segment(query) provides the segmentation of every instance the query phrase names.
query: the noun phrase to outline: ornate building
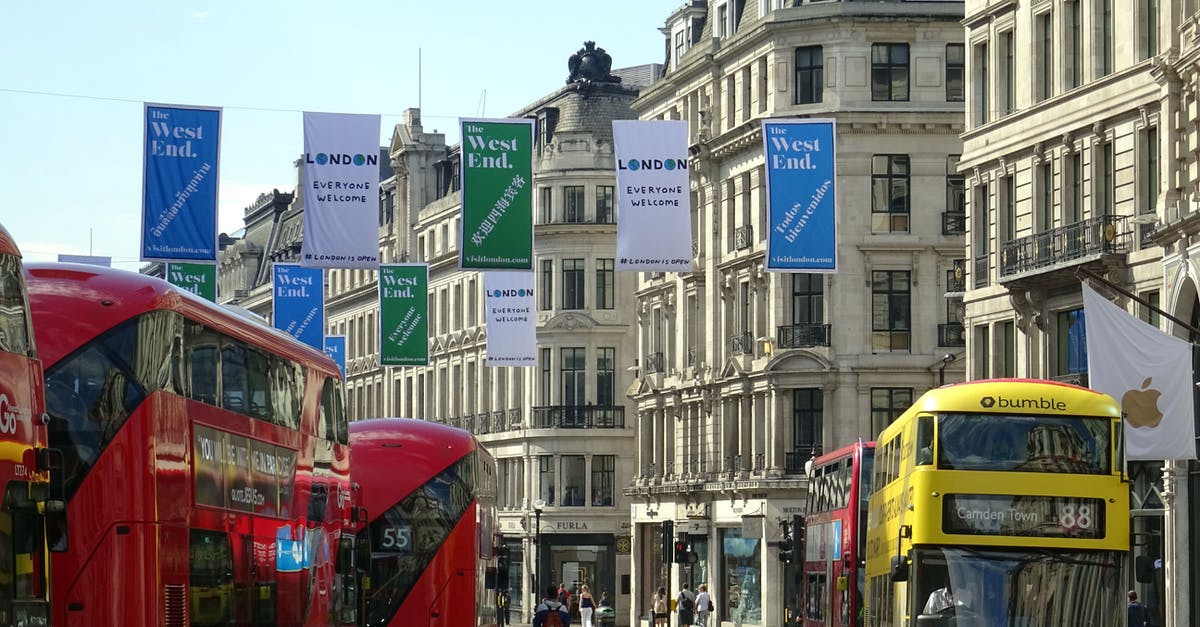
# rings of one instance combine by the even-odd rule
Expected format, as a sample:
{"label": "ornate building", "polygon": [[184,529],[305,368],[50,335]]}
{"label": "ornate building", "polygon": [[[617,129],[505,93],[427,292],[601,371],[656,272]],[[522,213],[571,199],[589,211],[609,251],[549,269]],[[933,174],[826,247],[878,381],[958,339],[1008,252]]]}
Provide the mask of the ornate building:
{"label": "ornate building", "polygon": [[[781,522],[805,510],[805,461],[859,439],[870,439],[926,389],[962,377],[961,273],[964,267],[963,182],[957,168],[964,101],[962,3],[952,2],[804,2],[691,0],[670,16],[664,26],[670,57],[665,77],[643,92],[633,105],[640,118],[688,120],[695,257],[691,274],[642,274],[637,286],[638,377],[631,394],[637,408],[638,466],[630,489],[635,536],[634,616],[643,616],[655,587],[708,584],[717,602],[716,620],[758,625],[784,624],[798,605],[795,566],[783,567],[776,556]],[[766,209],[761,120],[799,116],[836,120],[839,270],[835,275],[764,272]],[[687,532],[699,562],[665,570],[659,533],[664,519]],[[806,610],[814,617],[829,609],[813,605]]]}
{"label": "ornate building", "polygon": [[[970,378],[1010,375],[1058,379],[1087,385],[1088,377],[1080,280],[1086,279],[1127,311],[1167,332],[1195,341],[1200,335],[1196,256],[1200,219],[1200,143],[1197,81],[1200,55],[1200,16],[1194,1],[1090,0],[1055,2],[967,0],[966,5],[968,93],[962,164],[968,187],[969,268],[965,300]],[[1129,584],[1150,609],[1156,625],[1192,625],[1200,615],[1200,578],[1196,519],[1200,519],[1200,484],[1196,461],[1128,463],[1134,512]],[[1147,582],[1135,580],[1134,557],[1156,565]]]}

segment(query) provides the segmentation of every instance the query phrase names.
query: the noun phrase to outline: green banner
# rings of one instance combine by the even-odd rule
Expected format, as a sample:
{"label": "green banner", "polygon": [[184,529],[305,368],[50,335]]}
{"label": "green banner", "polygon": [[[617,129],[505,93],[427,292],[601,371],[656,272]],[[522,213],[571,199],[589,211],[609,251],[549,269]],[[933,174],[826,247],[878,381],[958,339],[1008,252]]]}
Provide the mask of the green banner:
{"label": "green banner", "polygon": [[462,119],[461,124],[462,138],[462,215],[460,241],[460,268],[478,270],[533,270],[533,192],[533,120],[523,119],[492,120]]}
{"label": "green banner", "polygon": [[168,262],[166,266],[166,278],[169,283],[212,302],[216,302],[216,284],[217,272],[216,265],[212,263]]}
{"label": "green banner", "polygon": [[381,366],[425,366],[429,364],[428,336],[428,264],[384,264],[379,266],[380,328]]}

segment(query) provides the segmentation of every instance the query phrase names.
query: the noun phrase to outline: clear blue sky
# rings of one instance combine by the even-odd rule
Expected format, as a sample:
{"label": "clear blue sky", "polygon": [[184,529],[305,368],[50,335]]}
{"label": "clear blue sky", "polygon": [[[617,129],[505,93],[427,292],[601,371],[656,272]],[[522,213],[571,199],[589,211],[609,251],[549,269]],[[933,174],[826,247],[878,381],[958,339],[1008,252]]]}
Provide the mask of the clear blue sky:
{"label": "clear blue sky", "polygon": [[223,107],[218,227],[227,233],[240,227],[243,209],[262,192],[295,187],[293,161],[302,150],[302,110],[382,114],[381,144],[385,146],[404,109],[421,105],[425,129],[446,132],[449,141],[458,141],[458,117],[504,117],[565,84],[568,57],[588,39],[607,50],[616,68],[664,61],[664,43],[658,29],[683,0],[612,0],[588,3],[547,0],[518,2],[448,1],[270,1],[182,0],[134,2],[6,2],[0,27],[0,219],[30,260],[55,260],[59,253],[110,255],[118,268],[138,269],[142,165],[143,102]]}

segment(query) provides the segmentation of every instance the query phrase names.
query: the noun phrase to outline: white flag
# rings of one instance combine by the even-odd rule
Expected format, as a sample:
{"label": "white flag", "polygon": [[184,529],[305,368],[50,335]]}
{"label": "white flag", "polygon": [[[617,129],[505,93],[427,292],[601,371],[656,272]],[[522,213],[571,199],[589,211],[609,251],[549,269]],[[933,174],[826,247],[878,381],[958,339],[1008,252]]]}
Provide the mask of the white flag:
{"label": "white flag", "polygon": [[1127,460],[1196,459],[1193,401],[1192,344],[1169,335],[1134,317],[1084,284],[1082,288],[1090,387],[1118,399],[1122,408]]}
{"label": "white flag", "polygon": [[492,271],[484,273],[487,344],[486,366],[535,366],[537,361],[536,319],[533,272],[509,271]]}
{"label": "white flag", "polygon": [[687,122],[679,120],[638,121],[634,120],[614,120],[613,128],[618,211],[617,216],[617,271],[655,271],[688,272],[692,270],[692,238],[687,136]]}
{"label": "white flag", "polygon": [[380,176],[380,116],[305,112],[303,116],[304,152],[302,159],[302,178],[304,207],[301,265],[309,267],[352,268],[377,268],[379,264],[379,199],[377,186]]}

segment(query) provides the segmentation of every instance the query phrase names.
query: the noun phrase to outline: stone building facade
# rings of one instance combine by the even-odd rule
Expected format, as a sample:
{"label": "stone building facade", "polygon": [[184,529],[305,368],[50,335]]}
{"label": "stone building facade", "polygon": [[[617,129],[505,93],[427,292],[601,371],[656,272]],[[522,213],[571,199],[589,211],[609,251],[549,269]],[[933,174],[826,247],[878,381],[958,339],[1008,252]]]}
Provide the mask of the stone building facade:
{"label": "stone building facade", "polygon": [[[1084,279],[1129,312],[1173,335],[1196,341],[1200,334],[1196,255],[1200,220],[1200,150],[1198,76],[1200,53],[1200,15],[1195,2],[1136,0],[1052,2],[966,0],[968,95],[962,166],[967,185],[969,266],[965,299],[970,379],[1009,375],[1055,379],[1088,385],[1081,284]],[[1200,578],[1196,521],[1200,516],[1200,483],[1196,461],[1179,462],[1130,462],[1133,537],[1127,583],[1150,609],[1156,625],[1192,625],[1200,614]],[[1135,581],[1134,559],[1140,556],[1158,565],[1150,581]]]}
{"label": "stone building facade", "polygon": [[[748,2],[691,0],[670,16],[663,27],[670,53],[665,77],[643,92],[633,105],[640,118],[688,120],[695,257],[692,273],[641,275],[637,287],[639,370],[631,396],[637,408],[638,463],[630,495],[634,530],[634,617],[645,617],[655,587],[707,584],[715,595],[716,620],[748,625],[783,625],[797,609],[796,566],[779,564],[780,524],[806,508],[805,461],[860,439],[869,440],[928,388],[962,378],[961,273],[964,267],[963,182],[958,172],[964,100],[962,4],[953,2]],[[764,271],[766,215],[762,119],[801,116],[836,120],[839,266],[836,274],[777,273]],[[665,519],[689,536],[699,562],[665,570],[659,531]],[[815,616],[829,610],[813,604],[804,610]]]}

